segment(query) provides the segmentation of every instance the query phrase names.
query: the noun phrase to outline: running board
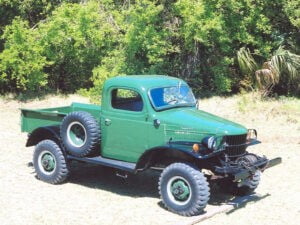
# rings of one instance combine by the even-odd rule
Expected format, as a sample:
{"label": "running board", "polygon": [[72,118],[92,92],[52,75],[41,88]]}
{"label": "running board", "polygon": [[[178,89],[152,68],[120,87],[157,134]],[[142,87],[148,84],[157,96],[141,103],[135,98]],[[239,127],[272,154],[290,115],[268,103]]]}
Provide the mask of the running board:
{"label": "running board", "polygon": [[134,163],[126,162],[112,159],[104,158],[100,156],[94,157],[88,158],[90,157],[84,157],[82,158],[69,155],[66,157],[71,160],[74,160],[84,162],[101,165],[109,167],[111,167],[129,172],[135,172],[135,170],[136,164]]}

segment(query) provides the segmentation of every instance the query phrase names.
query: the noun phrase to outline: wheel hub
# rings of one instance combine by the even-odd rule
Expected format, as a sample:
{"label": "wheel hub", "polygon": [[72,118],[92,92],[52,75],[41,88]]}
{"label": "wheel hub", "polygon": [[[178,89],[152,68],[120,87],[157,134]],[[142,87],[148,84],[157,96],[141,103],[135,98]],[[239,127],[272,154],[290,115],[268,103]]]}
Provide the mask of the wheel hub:
{"label": "wheel hub", "polygon": [[42,160],[42,165],[44,169],[44,170],[49,172],[54,170],[55,168],[55,160],[51,154],[47,153],[43,155]]}
{"label": "wheel hub", "polygon": [[83,128],[78,125],[74,125],[71,129],[71,133],[72,131],[71,136],[72,134],[73,138],[75,138],[75,141],[79,142],[83,142],[85,137],[85,133],[83,129]]}
{"label": "wheel hub", "polygon": [[190,192],[188,185],[182,180],[178,180],[173,183],[171,187],[171,191],[174,197],[178,200],[182,200],[182,201],[186,200],[189,196]]}
{"label": "wheel hub", "polygon": [[68,126],[67,133],[68,138],[70,143],[75,146],[78,147],[80,147],[84,145],[86,141],[87,137],[86,131],[84,127],[81,123],[74,121],[76,122],[73,122]]}

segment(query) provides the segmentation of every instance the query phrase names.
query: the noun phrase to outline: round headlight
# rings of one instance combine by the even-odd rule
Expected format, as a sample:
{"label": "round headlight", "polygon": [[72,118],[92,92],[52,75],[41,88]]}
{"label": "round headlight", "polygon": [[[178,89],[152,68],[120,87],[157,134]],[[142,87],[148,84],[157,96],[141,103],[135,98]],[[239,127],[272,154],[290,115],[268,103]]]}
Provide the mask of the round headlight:
{"label": "round headlight", "polygon": [[254,129],[248,129],[246,140],[247,138],[247,141],[250,141],[254,139],[255,141],[257,138],[257,131]]}
{"label": "round headlight", "polygon": [[202,140],[202,142],[208,149],[212,150],[216,150],[217,148],[217,139],[215,137],[211,136],[209,137],[207,137]]}

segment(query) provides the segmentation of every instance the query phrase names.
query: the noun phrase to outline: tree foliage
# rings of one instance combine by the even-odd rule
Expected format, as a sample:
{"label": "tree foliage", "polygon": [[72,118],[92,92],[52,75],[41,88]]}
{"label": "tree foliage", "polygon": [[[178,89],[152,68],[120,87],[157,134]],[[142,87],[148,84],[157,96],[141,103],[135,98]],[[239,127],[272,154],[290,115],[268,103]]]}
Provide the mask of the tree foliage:
{"label": "tree foliage", "polygon": [[13,92],[20,90],[38,90],[47,84],[47,74],[42,70],[51,64],[51,62],[47,61],[45,56],[43,56],[43,49],[36,41],[37,33],[33,30],[29,29],[27,22],[22,21],[18,18],[13,21],[11,25],[6,28],[3,37],[7,40],[6,42],[4,51],[0,55],[0,62],[1,60],[0,69],[1,73],[0,80],[0,86],[1,90],[5,90]]}
{"label": "tree foliage", "polygon": [[[99,97],[103,82],[108,78],[120,74],[166,74],[182,78],[188,81],[196,93],[203,95],[210,93],[224,94],[238,91],[247,86],[255,87],[255,79],[251,71],[258,70],[261,65],[276,55],[281,69],[285,66],[285,71],[293,70],[293,73],[285,72],[281,74],[295,74],[295,69],[289,64],[283,63],[300,54],[299,23],[299,2],[294,0],[175,0],[89,0],[82,1],[68,0],[47,1],[41,0],[35,1],[31,0],[17,1],[0,0],[0,33],[2,37],[0,44],[0,82],[1,92],[11,91],[16,92],[43,90],[47,89],[68,92],[73,92],[80,89],[88,89],[91,94]],[[280,79],[277,90],[284,94],[298,94],[290,79]],[[285,53],[274,52],[281,46],[285,46]]]}

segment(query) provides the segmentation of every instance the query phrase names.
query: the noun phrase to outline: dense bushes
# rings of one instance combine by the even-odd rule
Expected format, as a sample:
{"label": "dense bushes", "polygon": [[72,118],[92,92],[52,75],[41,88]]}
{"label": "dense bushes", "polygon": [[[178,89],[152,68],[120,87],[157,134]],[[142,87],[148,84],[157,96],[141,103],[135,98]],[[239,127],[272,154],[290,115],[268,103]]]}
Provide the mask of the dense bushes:
{"label": "dense bushes", "polygon": [[117,37],[117,33],[112,25],[107,21],[108,13],[96,3],[91,3],[86,5],[74,4],[65,4],[55,10],[52,15],[48,17],[46,21],[42,21],[33,29],[29,28],[27,22],[23,22],[18,18],[13,21],[12,25],[6,27],[3,36],[6,42],[4,50],[0,55],[1,63],[0,65],[2,89],[6,85],[8,91],[38,90],[47,84],[47,89],[52,89],[61,90],[65,92],[73,92],[80,88],[92,86],[91,79],[92,71],[101,61],[105,55],[113,50]]}
{"label": "dense bushes", "polygon": [[43,55],[43,49],[37,42],[37,32],[29,28],[27,22],[16,18],[10,26],[7,26],[3,37],[7,40],[6,42],[4,51],[0,55],[1,62],[0,67],[1,74],[0,83],[1,90],[13,92],[19,90],[37,90],[41,87],[47,85],[47,75],[43,70],[50,64]]}
{"label": "dense bushes", "polygon": [[[20,4],[16,1],[0,0],[2,42],[0,42],[0,88],[2,93],[47,90],[56,90],[64,92],[73,92],[80,89],[89,89],[89,94],[98,95],[105,79],[118,74],[165,74],[183,78],[188,81],[196,93],[203,95],[209,93],[223,94],[238,91],[242,88],[255,87],[255,81],[251,76],[240,71],[235,54],[243,47],[247,48],[252,56],[259,63],[267,61],[272,57],[272,53],[281,46],[296,54],[300,54],[299,41],[299,2],[294,0],[266,0],[262,1],[240,0],[172,0],[156,1],[146,0],[126,1],[112,0],[68,1],[25,1]],[[284,94],[296,94],[298,89],[288,90],[290,86],[285,84],[283,78],[277,89]]]}

